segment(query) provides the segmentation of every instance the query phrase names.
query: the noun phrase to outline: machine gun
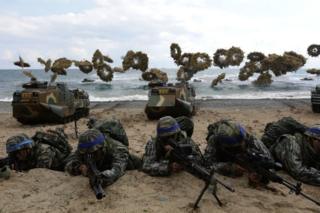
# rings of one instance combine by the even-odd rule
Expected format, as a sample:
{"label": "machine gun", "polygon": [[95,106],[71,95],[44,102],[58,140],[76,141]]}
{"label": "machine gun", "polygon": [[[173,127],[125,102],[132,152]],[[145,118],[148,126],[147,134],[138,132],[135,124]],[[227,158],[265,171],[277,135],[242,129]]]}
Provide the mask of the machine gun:
{"label": "machine gun", "polygon": [[86,162],[88,169],[88,174],[90,185],[95,194],[96,198],[99,200],[105,197],[105,193],[101,185],[102,183],[102,175],[100,171],[96,168],[96,164],[91,154],[87,154],[86,158]]}
{"label": "machine gun", "polygon": [[229,153],[230,158],[234,160],[234,162],[245,168],[250,172],[254,172],[260,175],[264,178],[270,181],[278,183],[286,187],[291,191],[288,193],[295,193],[296,195],[300,195],[308,200],[312,201],[314,203],[319,206],[320,206],[320,202],[316,200],[308,195],[302,192],[302,184],[301,182],[293,183],[288,181],[284,179],[280,176],[276,174],[277,173],[273,170],[278,170],[282,168],[282,166],[280,163],[276,163],[272,160],[260,154],[252,152],[248,152],[248,153],[239,156],[235,155],[232,155]]}
{"label": "machine gun", "polygon": [[[191,144],[182,142],[183,143],[177,142],[174,140],[168,140],[166,145],[170,145],[173,149],[170,152],[170,159],[173,161],[178,163],[184,167],[186,171],[196,177],[201,179],[205,182],[205,186],[204,187],[201,191],[193,207],[194,209],[198,209],[198,204],[202,198],[202,197],[209,186],[212,182],[213,181],[221,185],[231,192],[234,192],[235,190],[221,181],[214,177],[214,169],[211,170],[211,171],[207,169],[201,165],[196,160],[194,155],[192,155],[193,148]],[[212,194],[218,202],[219,206],[223,205],[216,193],[215,189]]]}

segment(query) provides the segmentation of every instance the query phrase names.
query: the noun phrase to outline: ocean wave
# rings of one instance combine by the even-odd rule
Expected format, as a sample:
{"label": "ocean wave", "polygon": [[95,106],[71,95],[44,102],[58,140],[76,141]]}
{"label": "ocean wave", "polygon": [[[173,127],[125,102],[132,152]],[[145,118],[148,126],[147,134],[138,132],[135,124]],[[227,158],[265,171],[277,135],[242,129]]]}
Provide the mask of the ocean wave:
{"label": "ocean wave", "polygon": [[199,96],[195,99],[201,100],[220,99],[307,99],[311,97],[310,92],[303,91],[299,92],[295,91],[296,92],[275,92],[277,93],[271,92],[264,92],[248,93],[238,94],[240,93],[235,94],[221,95],[206,95],[208,96],[202,95]]}
{"label": "ocean wave", "polygon": [[90,101],[99,102],[105,102],[122,101],[131,101],[140,100],[144,101],[147,100],[147,95],[129,95],[125,96],[109,97],[99,97],[92,95],[90,97]]}
{"label": "ocean wave", "polygon": [[0,98],[0,101],[3,102],[11,102],[13,98],[11,97],[6,97],[4,98]]}

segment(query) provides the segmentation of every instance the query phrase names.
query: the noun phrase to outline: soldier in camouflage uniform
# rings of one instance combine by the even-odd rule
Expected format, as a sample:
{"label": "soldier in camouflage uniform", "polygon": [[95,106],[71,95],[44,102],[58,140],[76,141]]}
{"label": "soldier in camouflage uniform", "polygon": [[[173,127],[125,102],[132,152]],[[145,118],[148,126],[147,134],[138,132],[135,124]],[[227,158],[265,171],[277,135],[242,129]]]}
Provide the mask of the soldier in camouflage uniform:
{"label": "soldier in camouflage uniform", "polygon": [[[94,117],[90,117],[89,121],[88,121],[87,125],[89,129],[96,129],[103,133],[106,137],[110,137],[120,142],[126,146],[128,147],[129,145],[129,141],[126,133],[124,128],[119,120],[113,118],[111,119],[103,119],[99,120]],[[141,159],[137,156],[129,152],[128,168],[136,169],[140,169],[141,167]]]}
{"label": "soldier in camouflage uniform", "polygon": [[102,177],[102,181],[101,185],[104,187],[112,184],[113,183],[124,174],[126,169],[136,169],[129,165],[136,165],[133,163],[128,163],[129,159],[129,154],[128,147],[124,145],[120,142],[102,133],[96,129],[89,129],[79,136],[79,141],[77,150],[68,158],[67,163],[65,169],[69,174],[74,175],[79,175],[88,176],[88,166],[86,163],[86,158],[88,154],[92,155],[94,160],[96,164],[97,169],[101,172]]}
{"label": "soldier in camouflage uniform", "polygon": [[[291,118],[283,118],[276,122],[268,125],[262,138],[270,145],[270,150],[274,157],[276,161],[279,161],[283,166],[286,171],[295,178],[305,183],[313,185],[320,186],[320,126],[318,125],[308,128],[299,123]],[[294,126],[297,128],[285,129],[288,127],[288,123],[293,124],[300,124]],[[279,136],[277,130],[282,130],[286,130],[283,135]],[[277,138],[271,143],[269,138]]]}
{"label": "soldier in camouflage uniform", "polygon": [[[174,172],[180,172],[183,168],[177,162],[173,162],[169,159],[170,155],[171,146],[166,144],[166,141],[173,139],[179,143],[191,143],[193,148],[192,152],[198,162],[202,163],[201,155],[200,151],[197,146],[190,137],[193,131],[193,123],[189,118],[185,117],[175,119],[170,116],[166,116],[161,118],[158,122],[157,127],[157,135],[153,138],[147,142],[145,149],[145,153],[143,157],[142,170],[146,173],[152,176],[167,176]],[[179,120],[184,127],[189,132],[188,136],[185,131],[181,130],[180,126],[177,120]]]}
{"label": "soldier in camouflage uniform", "polygon": [[[246,169],[235,163],[231,156],[235,155],[241,156],[241,154],[250,153],[255,153],[268,159],[273,159],[269,151],[262,142],[253,136],[248,133],[241,125],[234,122],[230,120],[221,120],[208,126],[208,134],[206,139],[208,144],[205,150],[204,156],[207,167],[214,167],[217,172],[223,175],[233,177],[237,177],[242,176]],[[264,184],[262,178],[258,174],[254,173],[249,173],[249,184],[255,186],[255,185]]]}
{"label": "soldier in camouflage uniform", "polygon": [[[37,132],[36,135],[30,138],[25,134],[19,134],[11,137],[7,140],[6,145],[6,150],[11,163],[12,163],[11,168],[15,170],[23,171],[29,170],[33,168],[46,168],[54,170],[63,171],[64,167],[64,161],[71,151],[71,147],[68,143],[67,138],[62,129],[58,129],[56,130],[49,130],[46,132]],[[57,146],[53,145],[57,144]]]}

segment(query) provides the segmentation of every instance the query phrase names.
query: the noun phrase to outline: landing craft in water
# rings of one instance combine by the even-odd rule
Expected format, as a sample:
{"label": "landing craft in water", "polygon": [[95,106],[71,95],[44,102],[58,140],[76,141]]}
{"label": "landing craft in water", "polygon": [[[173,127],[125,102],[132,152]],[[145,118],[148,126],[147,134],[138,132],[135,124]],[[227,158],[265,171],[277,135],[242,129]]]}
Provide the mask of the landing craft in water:
{"label": "landing craft in water", "polygon": [[85,91],[78,89],[70,90],[65,83],[59,82],[50,84],[46,81],[38,81],[33,79],[28,83],[23,84],[23,90],[14,91],[12,104],[13,110],[13,117],[23,124],[50,123],[66,123],[87,116],[89,113],[89,104],[90,104],[88,95]]}
{"label": "landing craft in water", "polygon": [[149,87],[150,87],[148,97],[148,101],[145,108],[145,113],[149,119],[157,119],[163,116],[169,115],[175,117],[181,116],[183,115],[188,116],[193,116],[196,112],[195,97],[196,96],[194,88],[187,82],[181,82],[174,84],[169,83],[167,84],[160,81],[156,82],[150,82]]}
{"label": "landing craft in water", "polygon": [[[88,115],[89,113],[89,105],[90,103],[88,94],[84,90],[78,89],[70,90],[66,84],[61,82],[55,82],[59,72],[53,72],[50,82],[44,81],[38,81],[36,77],[29,71],[23,70],[27,63],[20,57],[18,62],[13,63],[22,68],[23,74],[30,78],[30,82],[23,84],[23,89],[15,91],[13,95],[12,107],[13,111],[13,117],[23,124],[50,123],[65,123],[79,119]],[[68,67],[57,67],[57,69],[63,70]],[[61,59],[60,62],[66,59]],[[45,61],[41,59],[40,61]]]}

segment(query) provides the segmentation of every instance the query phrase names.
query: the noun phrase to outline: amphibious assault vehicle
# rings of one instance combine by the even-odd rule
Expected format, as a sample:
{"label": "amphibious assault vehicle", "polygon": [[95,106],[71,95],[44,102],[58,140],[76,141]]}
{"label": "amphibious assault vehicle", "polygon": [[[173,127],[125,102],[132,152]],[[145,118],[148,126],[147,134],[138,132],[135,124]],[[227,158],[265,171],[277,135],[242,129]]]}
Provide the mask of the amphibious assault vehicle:
{"label": "amphibious assault vehicle", "polygon": [[320,113],[320,85],[317,85],[311,92],[311,97],[312,111],[315,113]]}
{"label": "amphibious assault vehicle", "polygon": [[65,83],[49,83],[46,81],[38,81],[32,78],[30,82],[23,84],[23,90],[14,91],[12,104],[13,110],[13,117],[23,124],[50,123],[66,123],[87,116],[89,113],[89,104],[90,104],[88,95],[85,91],[78,89],[70,90]]}
{"label": "amphibious assault vehicle", "polygon": [[195,96],[196,96],[194,88],[187,82],[181,82],[174,84],[170,84],[172,83],[167,84],[160,82],[152,82],[148,85],[150,86],[148,97],[148,101],[145,108],[145,113],[149,119],[157,119],[164,116],[169,115],[175,117],[184,115],[185,116],[193,116],[196,112]]}

